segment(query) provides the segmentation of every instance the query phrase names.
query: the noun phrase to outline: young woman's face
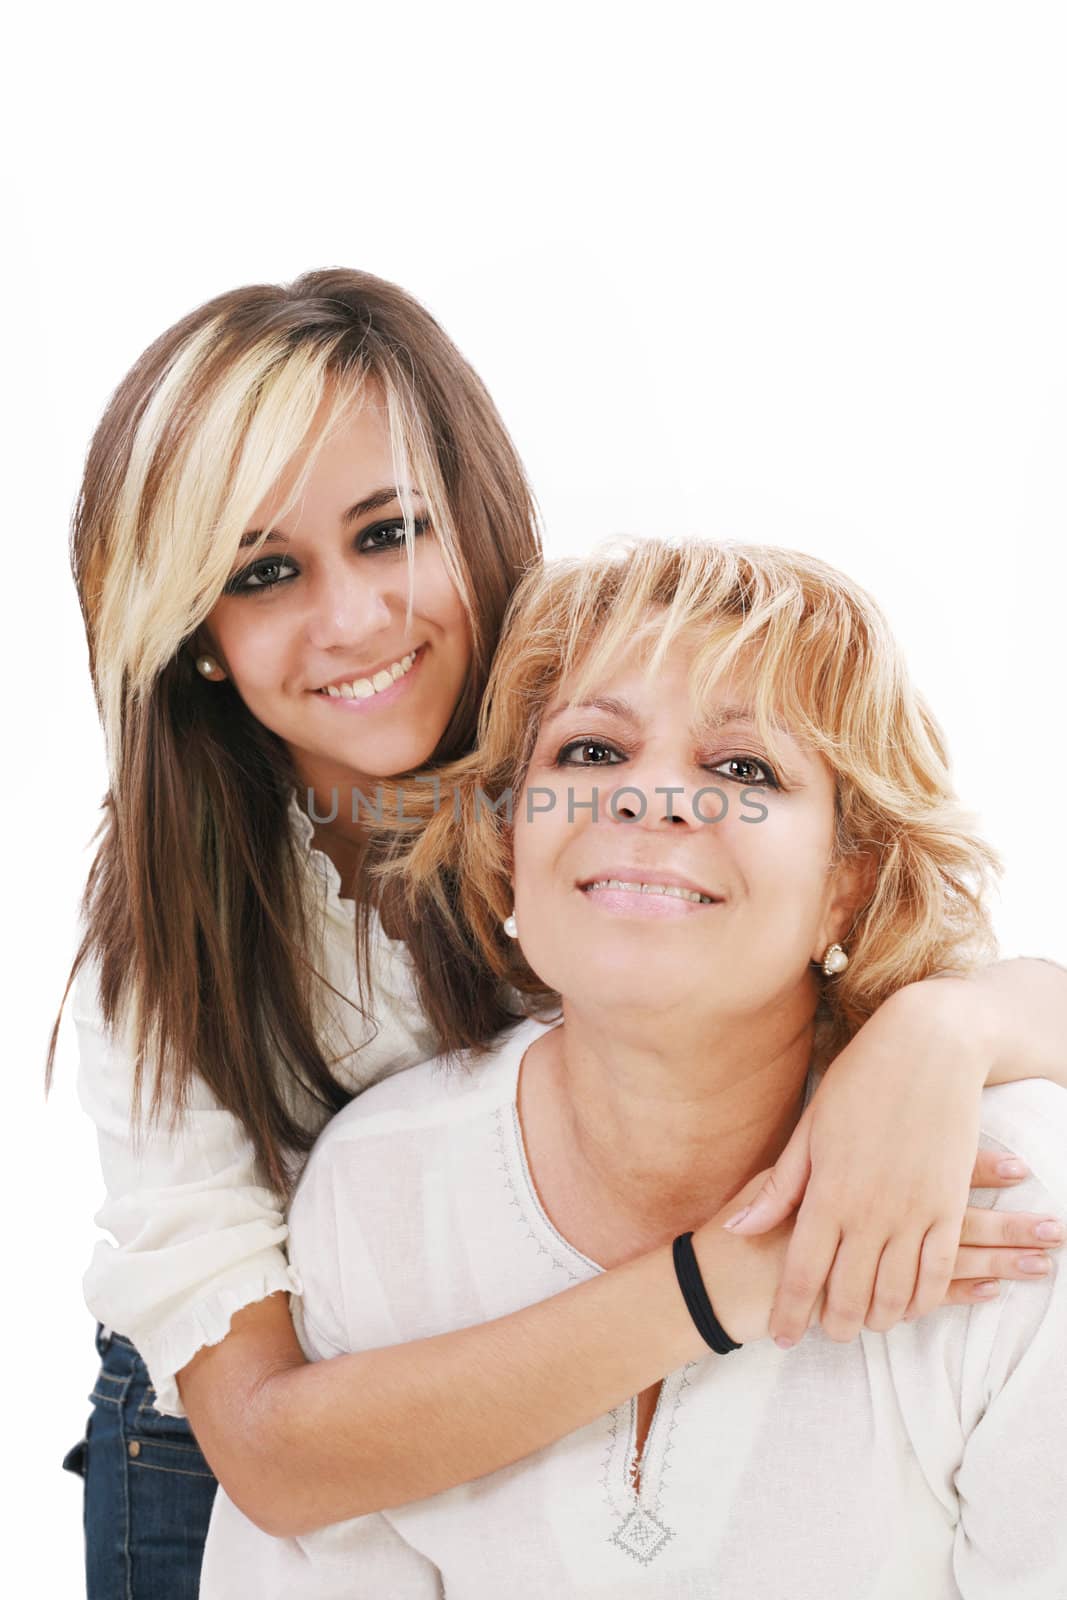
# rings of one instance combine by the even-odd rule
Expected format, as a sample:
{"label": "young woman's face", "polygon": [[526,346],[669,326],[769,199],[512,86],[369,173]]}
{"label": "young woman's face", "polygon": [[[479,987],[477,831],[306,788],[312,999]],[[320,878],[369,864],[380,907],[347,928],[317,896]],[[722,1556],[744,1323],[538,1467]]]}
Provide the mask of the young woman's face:
{"label": "young woman's face", "polygon": [[[573,1005],[665,1011],[683,1006],[693,1018],[743,1016],[795,997],[800,983],[810,986],[809,963],[846,934],[851,921],[853,877],[830,867],[834,829],[834,779],[824,760],[783,733],[788,773],[771,764],[745,708],[748,697],[743,679],[735,679],[707,706],[692,705],[687,682],[692,648],[679,644],[655,678],[648,681],[636,660],[621,663],[580,707],[566,709],[566,684],[546,709],[523,791],[514,806],[514,907],[523,954],[539,976]],[[647,893],[641,886],[670,887],[671,893]]]}
{"label": "young woman's face", "polygon": [[[303,455],[301,451],[257,509],[248,527],[249,536],[269,528],[274,537],[255,559],[240,551],[225,593],[211,612],[196,642],[214,655],[253,715],[286,742],[304,783],[325,789],[415,770],[429,758],[448,724],[471,663],[471,639],[467,613],[447,572],[437,540],[425,521],[419,525],[414,547],[414,587],[411,623],[407,623],[409,572],[386,410],[381,395],[369,388],[362,405],[325,441],[294,510],[281,516]],[[409,485],[417,517],[424,507],[414,485]]]}

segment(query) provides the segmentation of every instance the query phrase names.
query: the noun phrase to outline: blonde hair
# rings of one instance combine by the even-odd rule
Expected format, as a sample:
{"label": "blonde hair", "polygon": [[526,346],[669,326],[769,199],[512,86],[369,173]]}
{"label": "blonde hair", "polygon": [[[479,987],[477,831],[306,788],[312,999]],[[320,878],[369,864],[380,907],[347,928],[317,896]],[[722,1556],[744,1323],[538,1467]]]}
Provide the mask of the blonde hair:
{"label": "blonde hair", "polygon": [[874,887],[846,939],[851,961],[846,972],[822,983],[817,1051],[823,1062],[836,1054],[885,998],[905,984],[945,971],[965,972],[994,956],[996,948],[984,895],[1001,862],[978,835],[952,789],[944,735],[912,682],[880,607],[858,584],[820,560],[791,550],[737,543],[626,541],[585,560],[558,561],[527,577],[516,593],[483,702],[477,751],[440,776],[451,797],[395,842],[384,870],[404,883],[410,900],[441,899],[443,878],[453,881],[457,913],[493,973],[541,1004],[552,998],[500,927],[511,908],[511,830],[506,809],[485,802],[522,789],[544,711],[565,680],[571,700],[580,701],[635,640],[642,641],[653,675],[680,636],[699,640],[690,673],[697,704],[734,671],[746,673],[756,720],[771,757],[784,761],[775,729],[785,727],[827,762],[836,780],[834,863],[867,854],[875,863]]}
{"label": "blonde hair", "polygon": [[[370,274],[335,269],[305,274],[290,285],[255,285],[225,293],[190,313],[145,351],[111,399],[90,447],[74,521],[71,552],[109,764],[102,836],[81,904],[87,928],[66,987],[89,956],[99,959],[101,1005],[106,1024],[128,1023],[138,1096],[146,1063],[156,1066],[151,1111],[180,1106],[196,1073],[245,1126],[269,1182],[282,1189],[292,1173],[286,1153],[310,1149],[315,1119],[293,1111],[309,1097],[329,1112],[350,1097],[325,1058],[314,1010],[316,944],[287,809],[296,774],[285,744],[250,714],[231,683],[206,683],[195,669],[193,635],[220,597],[249,519],[302,446],[308,449],[289,502],[295,504],[326,438],[374,384],[386,403],[410,562],[414,520],[411,490],[417,488],[470,622],[473,655],[466,680],[432,760],[453,759],[471,748],[484,686],[507,604],[521,574],[540,559],[538,518],[520,460],[482,383],[430,314],[405,291]],[[368,994],[371,880],[362,872],[356,887],[356,953],[362,993]],[[398,929],[419,964],[429,927],[404,925],[401,907]],[[45,1065],[50,1079],[59,1018]]]}

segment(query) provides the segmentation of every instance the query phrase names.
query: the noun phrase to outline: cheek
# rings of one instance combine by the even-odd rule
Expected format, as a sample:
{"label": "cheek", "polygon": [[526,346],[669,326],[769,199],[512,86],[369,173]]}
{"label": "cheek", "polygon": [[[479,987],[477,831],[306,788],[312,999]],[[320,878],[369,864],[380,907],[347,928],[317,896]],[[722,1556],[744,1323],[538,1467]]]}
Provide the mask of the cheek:
{"label": "cheek", "polygon": [[236,686],[241,693],[267,693],[279,687],[288,656],[290,642],[283,617],[261,615],[246,621],[239,616],[227,619],[216,635]]}
{"label": "cheek", "polygon": [[[417,570],[414,611],[435,624],[446,637],[448,644],[468,657],[471,650],[471,633],[470,620],[459,593],[446,569],[439,549],[429,548]],[[406,580],[400,606],[407,608]]]}
{"label": "cheek", "polygon": [[748,908],[758,916],[776,924],[780,928],[806,929],[821,917],[829,885],[829,861],[832,842],[824,815],[772,807],[765,819],[753,823],[731,822],[728,826],[728,847]]}
{"label": "cheek", "polygon": [[[561,884],[559,859],[566,842],[558,815],[558,805],[550,812],[535,811],[528,819],[527,808],[528,791],[524,789],[515,797],[513,811],[512,856],[512,884],[516,907],[524,906],[527,926],[559,921],[555,892]],[[532,794],[531,805],[546,805],[546,795]]]}

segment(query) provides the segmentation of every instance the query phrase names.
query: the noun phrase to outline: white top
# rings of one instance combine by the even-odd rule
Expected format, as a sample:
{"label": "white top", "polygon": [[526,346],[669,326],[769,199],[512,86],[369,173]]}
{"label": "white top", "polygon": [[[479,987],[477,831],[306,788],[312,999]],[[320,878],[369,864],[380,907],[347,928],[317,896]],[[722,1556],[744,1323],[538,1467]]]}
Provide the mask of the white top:
{"label": "white top", "polygon": [[[88,1306],[99,1321],[133,1341],[147,1364],[161,1412],[184,1415],[174,1376],[202,1346],[222,1340],[236,1311],[278,1290],[300,1293],[300,1280],[287,1261],[283,1197],[256,1181],[253,1145],[236,1117],[222,1108],[201,1078],[191,1084],[188,1107],[176,1128],[165,1115],[137,1139],[131,1122],[133,1055],[121,1040],[106,1033],[99,1005],[99,971],[95,963],[84,966],[74,988],[72,1007],[80,1054],[78,1082],[80,1101],[97,1126],[107,1199],[95,1219],[117,1242],[98,1242],[83,1284]],[[391,1072],[427,1058],[438,1046],[417,1003],[412,965],[404,943],[388,939],[375,923],[372,960],[377,1032],[353,1008],[329,996],[323,1002],[321,1038],[326,1055],[349,1056],[332,1070],[354,1093]],[[311,845],[313,828],[292,795],[290,821],[307,861],[309,904],[321,910],[319,968],[343,995],[358,1001],[354,951],[354,902],[340,898],[340,878],[330,859]],[[297,1114],[317,1133],[327,1116],[309,1096],[296,1104]]]}
{"label": "white top", "polygon": [[[629,1484],[636,1411],[632,1401],[508,1469],[438,1496],[286,1541],[264,1535],[219,1490],[207,1542],[201,1600],[508,1600],[732,1597],[766,1600],[1058,1600],[1067,1595],[1067,1287],[1055,1270],[1045,1281],[1006,1284],[990,1305],[943,1308],[921,1320],[839,1345],[814,1328],[788,1353],[766,1340],[688,1364],[666,1378],[644,1452],[639,1501]],[[291,1209],[291,1251],[305,1288],[294,1318],[311,1359],[429,1336],[495,1318],[587,1279],[601,1269],[560,1236],[539,1204],[527,1166],[515,1104],[522,1052],[549,1024],[529,1019],[513,1030],[481,1064],[448,1073],[432,1060],[371,1089],[334,1119],[316,1146]],[[1067,1214],[1067,1092],[1040,1079],[985,1090],[981,1143],[1023,1156],[1035,1176],[1009,1191],[974,1191],[972,1204]]]}

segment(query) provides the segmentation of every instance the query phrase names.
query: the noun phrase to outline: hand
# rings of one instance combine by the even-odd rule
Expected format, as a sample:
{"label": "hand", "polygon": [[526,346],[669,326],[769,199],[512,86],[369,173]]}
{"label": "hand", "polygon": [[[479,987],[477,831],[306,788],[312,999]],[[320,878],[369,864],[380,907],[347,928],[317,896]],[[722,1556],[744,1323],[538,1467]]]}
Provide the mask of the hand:
{"label": "hand", "polygon": [[992,1049],[987,1017],[962,982],[939,978],[901,990],[880,1008],[826,1071],[783,1154],[760,1186],[742,1191],[731,1204],[733,1214],[751,1202],[751,1211],[733,1230],[750,1238],[778,1225],[800,1205],[771,1314],[771,1335],[795,1343],[814,1319],[818,1297],[826,1291],[819,1319],[829,1338],[850,1341],[864,1325],[883,1332],[905,1316],[919,1316],[945,1302],[960,1245],[968,1186],[1016,1182],[996,1175],[986,1161],[977,1181],[974,1172],[981,1098]]}
{"label": "hand", "polygon": [[[768,1171],[757,1174],[732,1202],[694,1233],[694,1247],[709,1296],[720,1323],[737,1343],[753,1342],[771,1335],[772,1307],[796,1230],[794,1216],[755,1236],[745,1237],[725,1231],[722,1224],[738,1198],[744,1203],[754,1200],[767,1181]],[[1037,1281],[1050,1269],[1048,1250],[1060,1241],[1041,1241],[1034,1230],[1050,1219],[1036,1214],[967,1207],[952,1269],[952,1276],[940,1304],[977,1304],[997,1297],[997,1279]],[[1004,1157],[996,1152],[982,1151],[974,1167],[972,1187],[1009,1187],[1021,1178],[997,1175],[996,1166]],[[826,1293],[821,1288],[815,1294],[810,1315],[798,1337],[810,1326],[822,1321],[825,1331]],[[865,1323],[872,1331],[887,1332],[900,1318],[870,1316]]]}

